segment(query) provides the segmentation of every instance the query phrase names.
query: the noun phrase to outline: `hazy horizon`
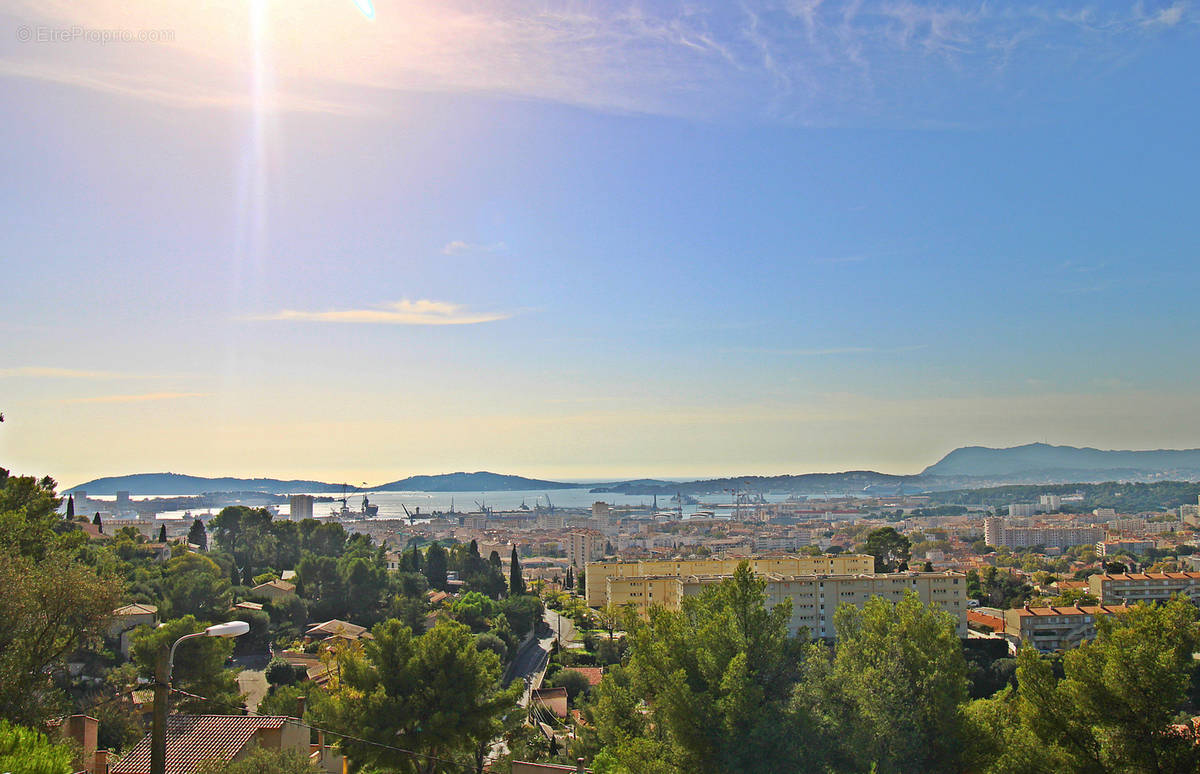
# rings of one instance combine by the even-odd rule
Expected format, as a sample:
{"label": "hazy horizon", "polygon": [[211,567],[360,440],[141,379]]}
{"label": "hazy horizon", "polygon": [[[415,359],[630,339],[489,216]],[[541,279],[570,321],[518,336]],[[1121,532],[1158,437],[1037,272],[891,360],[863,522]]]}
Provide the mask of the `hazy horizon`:
{"label": "hazy horizon", "polygon": [[773,474],[861,469],[914,474],[959,446],[1049,443],[1122,449],[1200,447],[1196,245],[1195,180],[1200,178],[1194,74],[1200,67],[1200,11],[1184,2],[988,4],[843,2],[597,6],[560,3],[378,2],[370,21],[348,0],[120,0],[13,0],[0,9],[0,98],[10,119],[0,127],[4,283],[0,287],[0,466],[70,482],[165,468],[200,474],[371,481],[459,470],[490,470],[543,478]]}

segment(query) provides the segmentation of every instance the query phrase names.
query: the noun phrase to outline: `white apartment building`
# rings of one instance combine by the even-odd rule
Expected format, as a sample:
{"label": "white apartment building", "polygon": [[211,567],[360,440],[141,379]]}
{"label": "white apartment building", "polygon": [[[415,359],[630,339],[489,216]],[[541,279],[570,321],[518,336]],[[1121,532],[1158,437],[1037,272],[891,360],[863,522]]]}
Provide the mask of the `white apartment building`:
{"label": "white apartment building", "polygon": [[987,544],[995,547],[1024,548],[1041,545],[1050,548],[1068,548],[1072,546],[1094,544],[1104,540],[1106,534],[1102,528],[1091,526],[1084,527],[1071,525],[1016,527],[1008,525],[1004,519],[997,517],[984,519],[984,539]]}
{"label": "white apartment building", "polygon": [[289,519],[296,521],[313,518],[313,510],[315,499],[313,495],[299,494],[289,495]]}

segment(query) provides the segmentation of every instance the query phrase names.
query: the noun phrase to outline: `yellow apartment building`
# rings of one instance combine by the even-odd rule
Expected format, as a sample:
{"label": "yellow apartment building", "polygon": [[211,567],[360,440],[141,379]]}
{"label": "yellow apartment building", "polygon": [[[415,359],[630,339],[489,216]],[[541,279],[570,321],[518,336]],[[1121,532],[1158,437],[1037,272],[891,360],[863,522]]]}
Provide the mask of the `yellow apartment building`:
{"label": "yellow apartment building", "polygon": [[[863,554],[815,555],[777,555],[747,558],[678,560],[645,560],[633,562],[589,562],[586,569],[585,586],[585,598],[588,605],[595,608],[600,607],[611,599],[606,579],[611,577],[622,578],[652,576],[676,577],[693,576],[731,576],[741,561],[748,561],[753,572],[757,575],[777,574],[784,575],[818,575],[873,574],[874,560],[872,556]],[[625,588],[618,584],[618,594]]]}
{"label": "yellow apartment building", "polygon": [[[791,603],[790,632],[795,635],[802,627],[814,638],[830,639],[834,638],[834,614],[841,604],[861,606],[873,595],[892,602],[899,601],[907,590],[915,591],[923,604],[935,603],[955,617],[957,636],[966,637],[966,583],[964,574],[951,572],[918,573],[909,572],[892,574],[785,575],[765,572],[767,606],[772,607],[787,600]],[[644,614],[653,604],[677,611],[683,598],[701,593],[706,586],[721,582],[730,575],[705,575],[609,576],[605,579],[606,601],[618,606],[630,606]]]}

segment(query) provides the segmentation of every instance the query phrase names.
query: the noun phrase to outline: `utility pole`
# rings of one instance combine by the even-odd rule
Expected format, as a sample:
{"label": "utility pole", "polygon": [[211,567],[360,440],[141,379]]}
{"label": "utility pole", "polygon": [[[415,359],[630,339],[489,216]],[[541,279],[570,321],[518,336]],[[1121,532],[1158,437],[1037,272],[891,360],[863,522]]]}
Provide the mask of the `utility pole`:
{"label": "utility pole", "polygon": [[182,636],[174,642],[168,651],[160,652],[156,667],[152,729],[150,774],[166,774],[166,725],[168,710],[171,677],[176,649],[184,641],[199,637],[214,637],[231,638],[246,634],[250,628],[248,623],[241,621],[232,621],[225,623],[211,625],[202,631]]}
{"label": "utility pole", "polygon": [[170,671],[170,665],[167,652],[164,648],[159,654],[155,674],[152,732],[151,759],[150,772],[157,773],[165,771],[166,735],[166,722],[168,710]]}

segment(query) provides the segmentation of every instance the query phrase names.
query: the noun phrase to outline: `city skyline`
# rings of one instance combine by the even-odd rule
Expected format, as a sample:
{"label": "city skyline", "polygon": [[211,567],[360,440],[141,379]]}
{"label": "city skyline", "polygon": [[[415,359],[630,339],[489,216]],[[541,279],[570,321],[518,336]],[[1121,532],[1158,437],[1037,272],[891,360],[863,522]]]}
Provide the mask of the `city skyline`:
{"label": "city skyline", "polygon": [[[1196,102],[1189,99],[1200,16],[1185,3],[1038,4],[1004,9],[972,4],[750,3],[736,9],[654,3],[605,11],[578,5],[375,3],[373,20],[347,2],[89,2],[13,2],[0,9],[0,97],[15,120],[0,126],[5,273],[0,320],[0,463],[16,472],[52,474],[65,484],[143,471],[370,481],[461,470],[491,470],[545,478],[775,474],[864,469],[913,474],[958,446],[1048,443],[1123,449],[1200,447],[1195,258]],[[98,40],[116,29],[147,39]]]}

